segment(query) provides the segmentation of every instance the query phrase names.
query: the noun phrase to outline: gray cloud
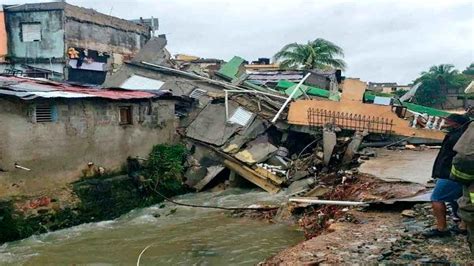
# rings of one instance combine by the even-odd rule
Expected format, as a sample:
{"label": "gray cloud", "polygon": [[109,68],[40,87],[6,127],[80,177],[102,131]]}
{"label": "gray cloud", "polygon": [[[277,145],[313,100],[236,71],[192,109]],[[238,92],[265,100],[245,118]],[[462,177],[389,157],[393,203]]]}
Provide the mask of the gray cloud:
{"label": "gray cloud", "polygon": [[[393,81],[401,83],[411,82],[422,71],[435,64],[452,63],[459,69],[463,69],[474,60],[473,50],[474,36],[474,3],[470,0],[432,1],[389,0],[385,1],[319,1],[301,0],[283,1],[243,0],[237,1],[209,0],[179,1],[165,0],[115,1],[71,0],[70,3],[94,9],[104,13],[128,19],[153,16],[160,18],[160,32],[167,34],[169,50],[173,53],[186,53],[206,57],[229,59],[234,55],[239,55],[251,61],[259,57],[270,57],[284,45],[290,42],[303,42],[320,37],[333,41],[344,49],[348,66],[346,75],[360,78],[367,81]],[[23,3],[18,0],[5,0],[9,3]]]}

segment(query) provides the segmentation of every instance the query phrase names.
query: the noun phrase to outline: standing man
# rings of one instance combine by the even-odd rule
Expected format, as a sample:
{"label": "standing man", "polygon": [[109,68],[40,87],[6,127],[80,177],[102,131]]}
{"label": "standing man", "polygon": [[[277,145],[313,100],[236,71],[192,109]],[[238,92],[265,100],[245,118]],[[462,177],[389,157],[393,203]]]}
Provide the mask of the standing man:
{"label": "standing man", "polygon": [[[462,196],[462,185],[459,183],[450,179],[451,168],[453,159],[456,153],[453,148],[466,129],[470,120],[467,116],[456,114],[450,114],[445,120],[445,126],[447,127],[448,131],[443,141],[439,152],[434,163],[432,175],[433,178],[437,179],[435,187],[431,197],[433,213],[436,221],[436,227],[423,233],[423,236],[428,237],[443,237],[448,236],[451,234],[447,227],[446,214],[446,203],[450,203],[454,214],[456,215],[458,208],[457,200]],[[465,229],[461,221],[459,225],[459,229],[464,231]]]}
{"label": "standing man", "polygon": [[468,241],[471,252],[474,256],[474,123],[470,123],[470,125],[454,147],[454,149],[457,153],[453,160],[451,172],[451,178],[460,182],[463,184],[463,195],[459,201],[459,215],[466,224],[468,233]]}

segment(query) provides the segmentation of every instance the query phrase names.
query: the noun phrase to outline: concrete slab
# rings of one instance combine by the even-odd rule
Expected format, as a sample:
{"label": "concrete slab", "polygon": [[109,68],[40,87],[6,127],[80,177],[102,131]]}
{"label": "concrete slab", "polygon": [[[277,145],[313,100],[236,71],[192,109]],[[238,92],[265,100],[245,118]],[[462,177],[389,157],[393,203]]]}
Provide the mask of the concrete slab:
{"label": "concrete slab", "polygon": [[218,166],[213,166],[207,167],[207,173],[205,177],[198,183],[193,187],[198,191],[201,191],[210,181],[222,171],[225,167],[221,165],[216,165]]}
{"label": "concrete slab", "polygon": [[[223,104],[210,104],[206,106],[196,118],[188,127],[186,131],[186,136],[190,138],[195,139],[200,141],[218,146],[221,146],[226,143],[229,138],[241,127],[235,124],[230,124],[226,122],[225,113],[225,108]],[[232,112],[236,107],[231,105],[230,104],[229,108]]]}
{"label": "concrete slab", "polygon": [[265,124],[263,120],[256,118],[251,124],[251,125],[241,132],[237,132],[237,134],[229,140],[229,143],[222,150],[227,153],[235,153],[247,142],[256,138],[260,135],[264,133],[267,128],[266,122]]}
{"label": "concrete slab", "polygon": [[277,148],[273,145],[267,142],[263,143],[258,143],[250,147],[239,152],[235,155],[235,158],[239,160],[248,164],[253,164],[262,162],[268,159],[271,155],[272,154],[277,151]]}
{"label": "concrete slab", "polygon": [[417,183],[425,185],[427,181],[431,179],[431,175],[433,164],[439,150],[431,149],[420,151],[402,150],[402,151],[382,149],[376,149],[377,156],[363,163],[359,168],[360,172],[372,175],[385,181],[403,181]]}

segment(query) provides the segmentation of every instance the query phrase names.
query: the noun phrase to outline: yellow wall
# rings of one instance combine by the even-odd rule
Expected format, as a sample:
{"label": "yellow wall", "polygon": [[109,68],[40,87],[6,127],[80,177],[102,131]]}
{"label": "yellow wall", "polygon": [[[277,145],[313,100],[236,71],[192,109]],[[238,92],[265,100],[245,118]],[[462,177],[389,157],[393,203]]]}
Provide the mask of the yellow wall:
{"label": "yellow wall", "polygon": [[4,12],[2,11],[0,11],[0,62],[3,61],[4,61],[4,57],[7,55],[7,38],[5,25]]}
{"label": "yellow wall", "polygon": [[358,79],[347,78],[343,81],[342,85],[342,89],[341,102],[346,102],[351,101],[362,102],[363,98],[363,95],[367,87],[367,83]]}
{"label": "yellow wall", "polygon": [[430,130],[411,128],[409,125],[409,121],[400,118],[391,110],[391,106],[387,106],[372,104],[365,104],[361,102],[355,101],[336,102],[332,101],[310,100],[298,100],[290,105],[288,117],[288,123],[296,125],[310,125],[308,117],[308,109],[310,108],[327,110],[328,111],[340,112],[364,116],[373,116],[393,121],[393,125],[392,130],[395,135],[410,136],[421,138],[440,140],[444,138],[444,133],[440,131]]}

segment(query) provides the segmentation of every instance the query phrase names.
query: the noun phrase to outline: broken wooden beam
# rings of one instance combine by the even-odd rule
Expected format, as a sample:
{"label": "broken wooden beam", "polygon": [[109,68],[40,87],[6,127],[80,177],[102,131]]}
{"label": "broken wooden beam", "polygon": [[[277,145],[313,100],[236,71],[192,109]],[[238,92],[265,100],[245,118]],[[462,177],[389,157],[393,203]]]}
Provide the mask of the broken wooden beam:
{"label": "broken wooden beam", "polygon": [[261,167],[257,166],[257,167],[255,170],[259,175],[271,180],[276,184],[281,185],[284,181],[284,179],[276,175],[265,169]]}
{"label": "broken wooden beam", "polygon": [[224,163],[229,169],[234,171],[241,176],[256,185],[268,192],[273,194],[277,193],[280,189],[280,188],[273,184],[270,180],[262,178],[259,174],[250,168],[231,161],[229,160],[224,160]]}

